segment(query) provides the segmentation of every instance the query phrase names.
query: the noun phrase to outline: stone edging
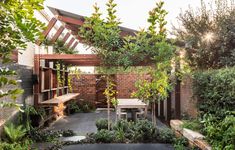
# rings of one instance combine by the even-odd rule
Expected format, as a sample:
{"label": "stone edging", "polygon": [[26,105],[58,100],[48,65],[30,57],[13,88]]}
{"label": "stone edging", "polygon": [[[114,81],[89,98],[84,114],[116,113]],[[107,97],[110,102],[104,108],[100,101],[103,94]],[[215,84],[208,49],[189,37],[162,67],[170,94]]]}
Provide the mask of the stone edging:
{"label": "stone edging", "polygon": [[178,120],[171,120],[170,123],[171,128],[175,131],[176,135],[181,136],[183,136],[188,139],[190,144],[196,145],[198,147],[203,150],[212,150],[211,146],[204,140],[205,137],[201,134],[197,132],[193,131],[189,129],[183,128],[181,127],[183,123],[182,121]]}

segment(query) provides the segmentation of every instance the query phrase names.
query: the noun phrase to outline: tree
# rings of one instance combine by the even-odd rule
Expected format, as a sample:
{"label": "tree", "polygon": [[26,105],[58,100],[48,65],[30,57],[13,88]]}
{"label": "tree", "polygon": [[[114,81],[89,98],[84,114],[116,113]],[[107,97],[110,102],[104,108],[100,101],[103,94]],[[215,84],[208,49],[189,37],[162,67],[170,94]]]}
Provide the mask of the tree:
{"label": "tree", "polygon": [[[43,0],[4,0],[0,2],[0,65],[1,63],[0,71],[0,88],[2,89],[7,86],[12,85],[16,85],[17,83],[16,81],[10,78],[16,74],[16,72],[11,70],[6,67],[2,67],[3,64],[11,63],[11,57],[13,50],[17,49],[20,50],[26,48],[26,42],[33,42],[37,39],[42,37],[41,32],[44,27],[42,23],[34,17],[34,11],[43,9]],[[14,100],[16,99],[17,95],[23,92],[21,89],[14,88],[6,91],[0,90],[0,98],[8,96]],[[0,102],[0,107],[6,107],[13,106],[20,107],[14,103],[10,102]]]}
{"label": "tree", "polygon": [[[137,91],[133,93],[133,96],[137,97],[148,103],[150,103],[152,107],[152,121],[156,126],[156,117],[155,106],[158,101],[164,100],[168,97],[168,93],[171,88],[169,77],[169,73],[171,69],[171,61],[174,55],[174,47],[166,42],[166,32],[165,25],[168,23],[165,21],[165,17],[167,14],[166,10],[163,10],[164,2],[160,1],[159,3],[156,3],[156,7],[151,11],[150,10],[149,15],[148,22],[151,24],[146,32],[148,36],[144,33],[139,36],[144,36],[144,39],[148,39],[146,41],[140,43],[145,43],[143,48],[147,49],[148,55],[154,64],[148,73],[151,77],[151,80],[141,80],[136,83]],[[137,39],[142,39],[141,37]]]}
{"label": "tree", "polygon": [[196,69],[206,69],[215,68],[213,69],[220,68],[226,66],[233,66],[235,63],[235,46],[234,48],[235,42],[234,40],[235,36],[235,9],[233,1],[227,0],[217,0],[212,3],[214,7],[207,8],[204,2],[202,1],[201,7],[196,11],[191,8],[185,12],[184,12],[179,15],[179,19],[181,28],[175,28],[175,33],[178,39],[185,41],[186,45],[186,56],[188,59],[190,66]]}
{"label": "tree", "polygon": [[[147,81],[139,82],[139,91],[135,92],[138,93],[145,85],[149,88],[143,90],[147,90],[149,94],[154,96],[140,95],[142,94],[146,94],[146,92],[136,94],[137,97],[142,98],[144,97],[146,101],[151,99],[154,103],[158,100],[164,99],[167,95],[169,84],[168,76],[167,72],[169,71],[170,62],[173,56],[173,47],[166,42],[166,31],[165,26],[166,24],[165,17],[167,13],[163,8],[164,3],[162,2],[156,3],[156,7],[149,13],[149,17],[148,21],[150,25],[147,31],[143,30],[135,34],[137,36],[128,36],[122,37],[120,34],[120,23],[115,14],[116,10],[115,9],[116,5],[113,0],[109,0],[107,6],[108,16],[105,20],[101,19],[101,14],[99,13],[99,9],[96,5],[94,6],[95,10],[91,17],[86,18],[84,24],[81,28],[79,35],[84,39],[84,42],[93,47],[93,52],[98,54],[102,60],[103,64],[107,71],[106,74],[107,80],[108,82],[110,78],[110,74],[111,66],[121,66],[125,68],[141,63],[150,63],[154,64],[151,71],[149,72],[152,76],[153,79],[152,82]],[[110,102],[110,98],[111,97],[107,96],[108,108]],[[110,89],[109,85],[106,87]],[[109,115],[109,108],[108,113]]]}

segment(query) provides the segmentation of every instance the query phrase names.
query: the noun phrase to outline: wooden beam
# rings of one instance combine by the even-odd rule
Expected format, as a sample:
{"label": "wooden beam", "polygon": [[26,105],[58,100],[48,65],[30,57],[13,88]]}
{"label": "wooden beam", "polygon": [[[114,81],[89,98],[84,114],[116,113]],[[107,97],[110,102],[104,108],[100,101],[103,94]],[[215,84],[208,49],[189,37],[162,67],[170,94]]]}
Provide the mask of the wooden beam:
{"label": "wooden beam", "polygon": [[[56,23],[57,21],[57,19],[56,18],[52,18],[49,22],[47,26],[46,30],[44,30],[42,34],[44,36],[42,37],[47,37],[47,36]],[[36,44],[39,45],[43,42],[39,39],[40,40],[37,40]]]}
{"label": "wooden beam", "polygon": [[[98,59],[99,57],[95,54],[40,54],[40,57],[41,59],[56,60],[72,60],[87,59]],[[39,55],[39,54],[35,54],[38,55]]]}
{"label": "wooden beam", "polygon": [[33,87],[34,93],[34,105],[38,106],[37,105],[39,104],[39,100],[40,86],[39,80],[40,70],[40,55],[35,55],[34,58],[34,71],[33,69],[34,74],[34,78],[36,78],[33,80],[37,80],[37,83],[34,83]]}
{"label": "wooden beam", "polygon": [[73,45],[72,48],[73,49],[75,49],[78,44],[77,40]]}
{"label": "wooden beam", "polygon": [[70,35],[71,34],[67,32],[64,38],[63,37],[64,44],[66,42]]}
{"label": "wooden beam", "polygon": [[79,26],[83,25],[84,22],[80,20],[72,18],[59,15],[58,17],[57,15],[57,19],[63,22],[68,23],[74,24],[77,25],[81,25]]}
{"label": "wooden beam", "polygon": [[[50,60],[50,61],[61,60],[68,64],[70,63],[73,64],[81,64],[85,66],[87,64],[89,64],[89,66],[98,66],[102,63],[100,58],[95,54],[40,54],[40,56],[41,59]],[[148,66],[152,64],[153,63],[149,63],[144,62],[140,63],[133,66]],[[35,54],[38,55],[39,55],[39,54]],[[112,66],[114,66],[113,64]]]}
{"label": "wooden beam", "polygon": [[66,24],[65,27],[66,28],[73,31],[78,31],[78,27],[73,26],[68,24]]}
{"label": "wooden beam", "polygon": [[71,38],[71,39],[67,45],[68,48],[71,46],[75,39],[76,38]]}
{"label": "wooden beam", "polygon": [[64,30],[65,28],[62,26],[60,26],[60,27],[52,38],[51,42],[52,41],[53,44],[55,42]]}

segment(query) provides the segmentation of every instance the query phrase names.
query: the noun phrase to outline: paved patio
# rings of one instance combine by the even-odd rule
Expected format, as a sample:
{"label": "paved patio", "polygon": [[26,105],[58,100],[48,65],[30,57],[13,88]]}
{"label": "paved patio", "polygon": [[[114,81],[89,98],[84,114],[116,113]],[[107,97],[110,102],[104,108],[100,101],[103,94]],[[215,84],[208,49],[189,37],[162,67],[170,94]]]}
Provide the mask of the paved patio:
{"label": "paved patio", "polygon": [[[100,119],[101,118],[107,118],[107,111],[105,110],[96,110],[95,112],[89,113],[77,113],[73,115],[67,116],[63,118],[60,119],[52,125],[49,129],[52,130],[67,130],[69,129],[74,131],[77,135],[84,136],[88,133],[96,132],[97,130],[95,124],[96,120]],[[166,127],[166,125],[165,125],[159,121],[157,123],[157,127],[162,128]],[[115,119],[115,112],[113,111],[111,111],[111,119],[114,123]]]}
{"label": "paved patio", "polygon": [[86,144],[82,145],[73,145],[64,147],[63,150],[96,150],[174,150],[173,146],[168,144]]}

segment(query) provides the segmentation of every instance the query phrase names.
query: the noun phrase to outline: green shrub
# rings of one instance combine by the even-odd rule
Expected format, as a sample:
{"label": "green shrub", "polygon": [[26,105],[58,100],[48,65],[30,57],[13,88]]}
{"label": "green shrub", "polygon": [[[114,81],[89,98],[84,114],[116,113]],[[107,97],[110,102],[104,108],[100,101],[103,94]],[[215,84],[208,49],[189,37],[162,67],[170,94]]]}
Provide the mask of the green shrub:
{"label": "green shrub", "polygon": [[160,142],[167,143],[172,143],[174,141],[175,135],[174,133],[171,129],[165,128],[161,129],[159,129],[159,134],[158,139]]}
{"label": "green shrub", "polygon": [[73,132],[75,131],[69,130],[64,130],[66,131],[62,131],[62,136],[64,137],[68,137],[75,136],[77,134]]}
{"label": "green shrub", "polygon": [[110,143],[114,141],[114,136],[113,132],[108,130],[102,129],[98,131],[94,136],[96,142],[99,143]]}
{"label": "green shrub", "polygon": [[61,130],[57,131],[45,130],[33,130],[30,132],[30,136],[33,141],[38,142],[50,142],[57,141],[59,137],[67,137],[77,135],[71,130]]}
{"label": "green shrub", "polygon": [[228,111],[234,111],[235,109],[235,96],[234,98],[235,92],[235,67],[231,68],[228,68],[216,70],[212,70],[203,72],[198,72],[194,74],[194,81],[193,85],[194,91],[194,95],[198,100],[199,114],[201,117],[205,114],[207,113],[214,114],[219,118],[217,119],[222,119],[226,116],[225,112]]}
{"label": "green shrub", "polygon": [[204,130],[206,134],[206,138],[212,146],[214,149],[233,150],[235,149],[235,116],[229,115],[231,116],[227,116],[221,121],[220,119],[219,121],[215,119],[215,117],[211,115],[206,115],[204,119],[204,123],[205,127]]}
{"label": "green shrub", "polygon": [[0,150],[29,150],[32,143],[32,141],[28,140],[24,140],[21,142],[17,143],[13,143],[1,142],[0,140]]}
{"label": "green shrub", "polygon": [[72,101],[68,104],[68,108],[70,111],[70,113],[78,113],[82,111],[76,101]]}
{"label": "green shrub", "polygon": [[175,138],[174,141],[174,146],[175,150],[186,150],[188,146],[188,141],[185,137],[181,136],[183,137]]}
{"label": "green shrub", "polygon": [[82,101],[84,102],[80,102],[78,105],[82,112],[87,113],[91,112],[95,110],[95,108],[92,102],[86,101]]}
{"label": "green shrub", "polygon": [[98,119],[95,124],[96,124],[97,130],[106,129],[107,131],[108,127],[108,120],[106,119]]}
{"label": "green shrub", "polygon": [[134,125],[132,131],[133,129],[133,135],[131,140],[135,142],[151,142],[156,140],[157,134],[157,130],[155,126],[154,127],[153,123],[147,120],[138,120]]}
{"label": "green shrub", "polygon": [[14,143],[20,141],[26,134],[26,130],[22,125],[16,126],[13,124],[11,123],[5,126],[4,127],[4,132],[6,136],[8,141]]}
{"label": "green shrub", "polygon": [[183,123],[182,128],[185,128],[190,129],[194,131],[200,131],[202,129],[202,125],[199,120],[195,119],[193,120],[183,120]]}
{"label": "green shrub", "polygon": [[196,96],[198,100],[199,116],[202,121],[203,127],[203,133],[211,144],[213,148],[218,149],[234,149],[235,141],[235,132],[234,119],[234,115],[231,111],[235,111],[235,96],[234,98],[235,92],[235,67],[231,68],[228,68],[216,70],[212,70],[203,72],[199,72],[194,75],[194,96]]}
{"label": "green shrub", "polygon": [[115,141],[119,143],[121,143],[125,142],[126,138],[126,134],[123,128],[119,127],[121,128],[118,128],[114,131]]}
{"label": "green shrub", "polygon": [[121,120],[123,119],[119,120],[113,125],[113,130],[116,130],[123,129],[123,131],[128,132],[129,131],[132,126],[133,128],[134,122],[129,122],[126,120]]}

